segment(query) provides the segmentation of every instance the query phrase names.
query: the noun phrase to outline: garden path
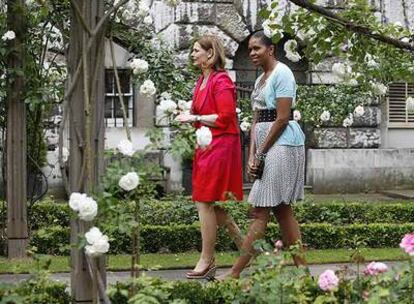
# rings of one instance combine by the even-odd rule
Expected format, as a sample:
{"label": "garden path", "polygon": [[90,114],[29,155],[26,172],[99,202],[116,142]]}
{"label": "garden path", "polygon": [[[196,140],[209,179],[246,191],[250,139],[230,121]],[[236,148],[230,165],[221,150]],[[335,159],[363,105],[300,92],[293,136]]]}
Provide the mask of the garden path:
{"label": "garden path", "polygon": [[[164,279],[173,280],[186,280],[185,274],[189,269],[178,269],[176,270],[168,270],[146,271],[146,275],[153,277],[160,277]],[[345,267],[349,267],[352,273],[356,273],[356,265],[345,263],[339,263],[335,264],[326,264],[310,265],[310,270],[312,275],[316,277],[320,274],[327,269],[337,270],[342,269]],[[130,276],[130,272],[117,272],[107,271],[107,278],[108,284],[113,284],[118,281],[123,281],[129,279]],[[30,274],[2,274],[0,277],[0,283],[11,283],[20,281],[29,278]],[[64,282],[69,284],[70,280],[70,273],[51,273],[51,279]],[[389,261],[391,262],[384,262],[390,267],[398,266],[398,264],[402,262]],[[227,269],[221,269],[217,272],[220,274]],[[361,267],[361,271],[365,268]]]}

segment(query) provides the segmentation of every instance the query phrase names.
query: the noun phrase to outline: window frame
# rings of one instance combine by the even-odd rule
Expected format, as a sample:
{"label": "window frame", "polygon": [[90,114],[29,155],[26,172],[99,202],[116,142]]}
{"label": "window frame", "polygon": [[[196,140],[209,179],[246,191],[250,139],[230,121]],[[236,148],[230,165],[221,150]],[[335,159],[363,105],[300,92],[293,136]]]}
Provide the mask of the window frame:
{"label": "window frame", "polygon": [[[105,128],[125,128],[125,122],[123,117],[116,117],[116,108],[115,103],[120,103],[118,91],[116,87],[116,82],[115,78],[114,69],[110,68],[105,68],[105,106],[104,104],[105,112],[104,118],[105,122]],[[123,98],[124,102],[127,106],[128,118],[127,117],[128,127],[133,127],[136,125],[135,104],[135,90],[131,76],[132,72],[130,69],[124,69],[120,68],[122,69],[117,69],[119,75],[124,72],[128,73],[129,83],[129,92],[121,94]],[[106,97],[111,97],[112,101],[112,105],[111,110],[112,118],[106,118]],[[108,70],[112,72],[112,77],[111,81],[112,85],[112,92],[108,91],[107,83],[106,79]],[[128,98],[128,102],[125,101],[125,98]]]}
{"label": "window frame", "polygon": [[405,107],[404,113],[399,115],[405,115],[405,122],[392,121],[393,119],[391,115],[391,105],[393,102],[390,97],[391,91],[391,85],[405,85],[405,92],[400,92],[405,94],[404,100],[395,100],[394,108],[399,106],[397,105],[402,105],[405,100],[411,95],[409,93],[411,89],[414,94],[414,83],[398,82],[389,84],[388,89],[388,93],[386,98],[387,112],[387,127],[391,129],[414,129],[414,114],[409,114]]}

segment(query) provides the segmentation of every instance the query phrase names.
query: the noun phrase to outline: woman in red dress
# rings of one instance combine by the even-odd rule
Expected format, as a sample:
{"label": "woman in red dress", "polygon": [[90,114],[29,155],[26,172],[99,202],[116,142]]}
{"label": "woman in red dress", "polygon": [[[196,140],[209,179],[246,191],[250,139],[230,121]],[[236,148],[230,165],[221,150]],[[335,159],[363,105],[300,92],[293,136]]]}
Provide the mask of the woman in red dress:
{"label": "woman in red dress", "polygon": [[200,68],[202,73],[197,83],[194,93],[191,114],[181,114],[176,119],[183,123],[193,123],[197,129],[205,126],[209,128],[212,134],[212,141],[206,148],[197,147],[194,154],[192,184],[193,188],[192,199],[197,205],[201,225],[202,245],[202,250],[200,258],[194,269],[187,273],[187,278],[208,278],[214,276],[216,268],[214,255],[217,231],[217,226],[224,226],[239,248],[242,240],[240,231],[234,221],[223,208],[214,203],[230,199],[243,200],[242,185],[242,169],[240,136],[236,110],[236,96],[235,85],[224,69],[225,61],[224,49],[222,44],[215,36],[204,36],[194,43],[191,55],[194,65]]}

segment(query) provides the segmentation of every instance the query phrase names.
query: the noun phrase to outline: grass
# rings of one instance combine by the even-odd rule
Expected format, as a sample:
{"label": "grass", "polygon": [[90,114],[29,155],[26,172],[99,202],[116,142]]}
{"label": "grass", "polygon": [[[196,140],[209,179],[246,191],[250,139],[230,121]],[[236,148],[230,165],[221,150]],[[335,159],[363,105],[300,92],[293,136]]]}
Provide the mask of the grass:
{"label": "grass", "polygon": [[[69,264],[69,258],[66,256],[53,256],[39,255],[41,263],[37,263],[34,259],[8,260],[5,258],[0,258],[0,273],[26,273],[34,270],[44,264],[49,258],[50,262],[49,270],[52,272],[66,272],[70,271]],[[185,252],[187,253],[167,254],[143,254],[141,257],[141,265],[147,269],[161,269],[190,268],[194,266],[199,256],[199,252]],[[350,257],[353,250],[341,249],[327,249],[325,250],[307,250],[306,255],[309,264],[341,263],[350,262]],[[367,261],[378,261],[403,260],[407,258],[400,248],[382,248],[376,249],[366,248],[361,251]],[[108,258],[108,265],[107,269],[113,271],[128,270],[130,267],[130,259],[128,255],[110,255]],[[237,256],[236,252],[223,252],[217,254],[217,259],[218,265],[222,267],[231,265]]]}

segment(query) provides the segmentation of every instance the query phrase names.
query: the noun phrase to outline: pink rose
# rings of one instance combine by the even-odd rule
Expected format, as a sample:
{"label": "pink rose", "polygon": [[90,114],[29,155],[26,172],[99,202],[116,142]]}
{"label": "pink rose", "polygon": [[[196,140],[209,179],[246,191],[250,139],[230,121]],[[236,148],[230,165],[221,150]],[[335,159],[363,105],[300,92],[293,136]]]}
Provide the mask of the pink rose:
{"label": "pink rose", "polygon": [[369,276],[373,276],[378,275],[387,271],[388,269],[387,265],[383,263],[379,262],[371,262],[371,263],[367,265],[366,269],[364,270],[364,274]]}
{"label": "pink rose", "polygon": [[414,255],[414,233],[410,233],[412,234],[406,234],[401,241],[400,246],[401,248],[405,250],[405,252],[409,254],[410,255]]}
{"label": "pink rose", "polygon": [[277,240],[274,244],[276,250],[281,250],[283,247],[283,242],[281,240]]}
{"label": "pink rose", "polygon": [[339,278],[335,275],[334,271],[330,270],[325,270],[320,276],[319,275],[318,284],[321,289],[325,291],[331,291],[337,288],[339,282]]}

